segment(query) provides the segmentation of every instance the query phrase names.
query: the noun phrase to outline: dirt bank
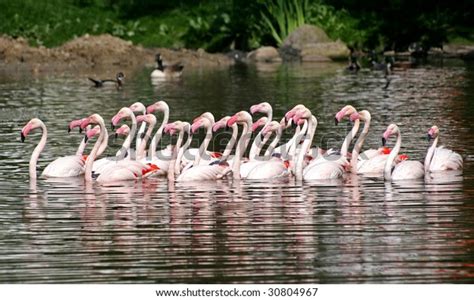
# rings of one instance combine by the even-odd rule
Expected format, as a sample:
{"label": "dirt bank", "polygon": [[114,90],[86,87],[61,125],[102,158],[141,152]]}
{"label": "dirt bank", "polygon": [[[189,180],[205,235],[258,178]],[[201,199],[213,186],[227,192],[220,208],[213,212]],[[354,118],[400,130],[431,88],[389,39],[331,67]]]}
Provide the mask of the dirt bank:
{"label": "dirt bank", "polygon": [[85,35],[70,41],[57,48],[31,47],[25,39],[21,38],[16,39],[6,36],[0,36],[0,63],[4,68],[29,69],[34,72],[63,71],[69,69],[98,69],[111,67],[128,69],[154,65],[154,57],[157,52],[161,53],[167,63],[180,62],[187,67],[201,66],[205,67],[230,65],[234,62],[226,56],[221,54],[210,54],[200,50],[195,51],[186,49],[174,50],[158,48],[150,49],[135,45],[128,41],[107,34],[94,36]]}

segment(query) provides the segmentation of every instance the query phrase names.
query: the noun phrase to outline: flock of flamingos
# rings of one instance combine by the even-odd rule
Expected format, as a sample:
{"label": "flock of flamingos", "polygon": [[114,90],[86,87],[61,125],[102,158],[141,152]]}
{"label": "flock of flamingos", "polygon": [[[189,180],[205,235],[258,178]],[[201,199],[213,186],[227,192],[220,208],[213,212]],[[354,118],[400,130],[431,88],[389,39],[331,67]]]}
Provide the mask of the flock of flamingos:
{"label": "flock of flamingos", "polygon": [[[408,160],[406,155],[399,155],[401,144],[401,134],[397,124],[390,124],[383,134],[383,148],[361,151],[370,126],[371,116],[367,110],[358,111],[352,106],[344,106],[335,116],[336,124],[346,119],[352,121],[352,129],[346,136],[340,149],[324,151],[311,147],[317,126],[317,119],[305,105],[297,105],[285,114],[280,122],[272,120],[272,106],[266,102],[251,106],[250,112],[241,111],[232,116],[226,116],[216,122],[212,113],[206,112],[194,119],[192,124],[180,121],[169,123],[169,106],[163,100],[146,107],[140,101],[122,109],[111,119],[113,131],[122,120],[129,120],[131,126],[123,125],[116,129],[115,134],[127,136],[116,156],[99,158],[108,146],[108,132],[103,118],[98,113],[69,123],[69,131],[78,127],[86,133],[75,155],[60,157],[50,163],[42,172],[42,177],[62,177],[83,176],[87,182],[95,181],[100,184],[139,180],[152,176],[167,176],[169,180],[184,181],[215,180],[227,177],[237,179],[260,180],[293,176],[298,180],[325,180],[341,178],[347,172],[383,177],[387,180],[402,180],[422,178],[431,172],[462,169],[463,162],[460,154],[438,145],[439,129],[435,125],[428,130],[428,137],[434,141],[429,148],[424,163]],[[21,130],[22,143],[31,131],[40,128],[42,132],[41,140],[34,150],[29,163],[29,178],[36,179],[37,161],[47,141],[47,128],[41,120],[33,118]],[[207,151],[213,133],[219,130],[231,130],[232,134],[223,153]],[[189,148],[193,134],[201,128],[206,129],[206,136],[199,148]],[[156,149],[163,134],[178,135],[176,144]],[[295,130],[294,134],[288,142],[278,145],[283,130]],[[83,154],[87,143],[93,136],[98,136],[89,155]],[[164,114],[163,121],[152,137],[157,120],[153,113],[158,111]],[[350,154],[348,150],[352,140],[358,135],[360,121],[365,124]],[[395,145],[391,150],[384,145],[391,136],[397,137]],[[253,123],[252,116],[258,113],[266,115]],[[133,138],[137,140],[135,152],[130,150]],[[251,135],[258,132],[251,145]],[[146,148],[151,137],[151,141],[147,153]],[[244,156],[250,146],[248,158]],[[239,125],[242,129],[239,137]]]}

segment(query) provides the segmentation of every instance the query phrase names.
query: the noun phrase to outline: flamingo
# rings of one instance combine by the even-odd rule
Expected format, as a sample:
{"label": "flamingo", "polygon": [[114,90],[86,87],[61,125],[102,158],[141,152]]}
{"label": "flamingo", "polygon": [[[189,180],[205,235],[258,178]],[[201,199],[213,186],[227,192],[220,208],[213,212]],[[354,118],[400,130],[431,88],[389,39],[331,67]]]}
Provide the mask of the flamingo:
{"label": "flamingo", "polygon": [[[60,157],[48,164],[41,174],[42,177],[73,177],[82,175],[84,172],[84,160],[82,155],[70,155],[68,156]],[[40,141],[32,153],[29,164],[29,174],[31,179],[37,179],[36,168],[38,159],[40,154],[46,145],[47,137],[47,129],[44,123],[39,118],[33,118],[21,129],[21,142],[23,142],[29,133],[34,129],[41,128],[42,134]]]}
{"label": "flamingo", "polygon": [[244,178],[241,173],[241,162],[247,143],[250,138],[249,131],[253,124],[251,115],[245,111],[240,111],[231,117],[227,122],[227,124],[229,127],[235,124],[242,125],[243,129],[241,135],[237,144],[234,159],[232,165],[232,171],[234,179],[239,179]]}
{"label": "flamingo", "polygon": [[[81,141],[81,142],[76,151],[76,155],[82,155],[84,151],[87,144],[87,134]],[[77,127],[80,127],[80,123],[82,122],[82,119],[78,119],[70,122],[68,126],[68,133],[70,133],[70,131]]]}
{"label": "flamingo", "polygon": [[[171,159],[169,163],[169,167],[167,171],[168,175],[168,180],[174,181],[176,176],[180,174],[181,165],[180,161],[185,151],[189,146],[191,142],[192,138],[190,132],[191,126],[188,122],[177,121],[168,124],[164,127],[163,131],[172,135],[178,132],[178,138],[175,146],[169,149],[173,149]],[[183,139],[184,133],[188,133],[188,137],[186,143],[182,146],[181,146]]]}
{"label": "flamingo", "polygon": [[461,155],[449,149],[444,148],[443,146],[437,147],[439,136],[439,128],[436,126],[432,126],[428,132],[428,138],[429,140],[433,139],[434,140],[430,148],[429,148],[425,159],[424,166],[425,173],[441,171],[452,170],[459,170],[463,168],[463,160]]}
{"label": "flamingo", "polygon": [[371,149],[364,151],[360,156],[359,154],[361,149],[369,130],[371,119],[371,114],[367,110],[363,110],[359,112],[353,112],[350,116],[350,120],[353,122],[360,120],[364,122],[364,126],[362,131],[354,146],[351,157],[351,171],[355,173],[364,174],[370,173],[373,174],[383,174],[384,169],[386,161],[390,152],[390,149],[386,147],[382,147],[378,149]]}
{"label": "flamingo", "polygon": [[[134,180],[146,177],[156,171],[152,166],[148,166],[136,161],[127,161],[123,164],[123,160],[110,165],[103,169],[101,173],[97,177],[96,181],[101,184],[105,184],[120,181],[125,181]],[[85,163],[85,180],[90,183],[93,179],[92,174],[92,169],[93,163],[97,155],[99,149],[105,137],[106,127],[103,118],[98,114],[93,114],[81,122],[81,128],[84,128],[90,124],[97,124],[100,128],[100,134],[92,150]],[[124,107],[119,112],[112,120],[112,123],[115,127],[121,118],[128,117],[135,118],[132,111],[128,108]]]}
{"label": "flamingo", "polygon": [[423,166],[420,162],[416,161],[409,161],[405,160],[397,164],[393,168],[394,161],[398,154],[401,146],[401,135],[398,126],[395,124],[390,124],[387,128],[383,135],[382,142],[384,147],[389,137],[396,134],[397,140],[395,145],[389,155],[386,161],[384,171],[384,176],[385,180],[399,180],[416,179],[424,177],[424,171]]}
{"label": "flamingo", "polygon": [[[220,156],[220,161],[230,161],[233,159],[230,155],[234,146],[235,145],[238,134],[238,129],[236,124],[231,125],[232,133],[232,134],[221,157]],[[213,125],[212,130],[214,132],[215,132],[222,128],[226,128],[228,120],[232,117],[228,116],[224,116],[226,117],[223,117]]]}
{"label": "flamingo", "polygon": [[[261,118],[254,123],[255,127],[252,127],[252,132],[254,132],[256,128],[267,125],[272,120],[273,114],[273,110],[271,105],[267,102],[263,102],[258,104],[252,105],[250,108],[250,113],[253,115],[257,113],[262,113],[267,115]],[[249,159],[252,160],[257,156],[260,151],[258,145],[263,145],[266,143],[262,139],[262,133],[263,127],[262,130],[257,134],[252,143],[249,154]],[[245,145],[246,149],[248,145]],[[249,139],[247,142],[248,143]]]}
{"label": "flamingo", "polygon": [[[139,113],[143,115],[145,115],[147,112],[146,108],[143,103],[139,102],[136,102],[129,106],[129,108],[135,113]],[[137,134],[136,138],[136,142],[135,147],[137,153],[139,148],[142,142],[143,137],[145,130],[146,124],[147,123],[143,122],[140,127]]]}
{"label": "flamingo", "polygon": [[[187,169],[198,164],[203,165],[209,165],[209,164],[217,161],[221,158],[222,154],[218,152],[210,151],[207,150],[210,139],[212,136],[212,127],[215,123],[215,119],[212,113],[208,112],[205,112],[193,120],[193,124],[198,123],[203,119],[207,120],[210,124],[210,128],[207,132],[205,142],[207,143],[202,143],[201,147],[205,145],[205,149],[201,151],[201,148],[188,148],[185,154],[182,159],[182,164],[184,167],[184,169]],[[194,163],[190,158],[194,157]],[[197,158],[198,154],[200,156],[198,160]]]}
{"label": "flamingo", "polygon": [[228,171],[228,164],[224,163],[200,165],[200,161],[206,150],[212,137],[212,130],[213,122],[205,117],[198,117],[192,125],[191,128],[192,133],[195,133],[200,127],[204,127],[206,130],[206,136],[199,149],[192,166],[187,166],[176,179],[178,181],[191,181],[210,180],[214,180],[222,178]]}
{"label": "flamingo", "polygon": [[152,165],[158,170],[153,173],[153,175],[166,175],[169,165],[169,160],[161,160],[156,158],[152,159],[149,157],[145,157],[145,148],[150,136],[151,136],[154,127],[156,123],[156,117],[152,114],[148,114],[144,115],[136,116],[137,124],[142,122],[150,124],[149,125],[144,137],[138,149],[136,157],[144,164]]}
{"label": "flamingo", "polygon": [[163,120],[160,126],[153,137],[148,151],[148,160],[152,161],[155,165],[159,166],[162,171],[166,171],[168,166],[171,155],[171,145],[169,145],[157,153],[156,149],[158,144],[161,140],[163,133],[163,131],[169,120],[169,108],[168,104],[164,101],[158,101],[153,104],[148,106],[146,110],[148,114],[153,113],[156,111],[164,112]]}
{"label": "flamingo", "polygon": [[[257,180],[277,178],[285,177],[289,174],[288,169],[288,162],[284,162],[281,158],[274,157],[269,160],[260,162],[260,163],[250,170],[246,178],[250,180]],[[262,131],[262,135],[265,137],[271,135],[274,131],[276,134],[275,138],[269,146],[267,152],[271,155],[276,145],[280,139],[282,134],[282,127],[280,123],[275,121],[272,121],[266,125]]]}
{"label": "flamingo", "polygon": [[341,178],[344,172],[343,165],[345,157],[340,156],[344,159],[340,159],[333,161],[329,159],[321,159],[311,163],[303,169],[304,158],[310,147],[317,127],[317,118],[307,109],[301,109],[294,117],[294,122],[298,123],[301,119],[305,119],[308,125],[307,135],[304,140],[296,161],[296,179],[301,180],[327,180]]}

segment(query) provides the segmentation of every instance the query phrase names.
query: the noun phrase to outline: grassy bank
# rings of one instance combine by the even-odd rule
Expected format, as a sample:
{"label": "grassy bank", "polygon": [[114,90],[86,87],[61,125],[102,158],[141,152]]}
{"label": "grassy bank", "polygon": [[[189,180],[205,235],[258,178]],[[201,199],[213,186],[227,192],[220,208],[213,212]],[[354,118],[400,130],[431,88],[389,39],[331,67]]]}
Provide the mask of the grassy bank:
{"label": "grassy bank", "polygon": [[323,28],[332,39],[340,39],[346,43],[360,49],[405,48],[410,42],[420,42],[429,46],[437,46],[450,40],[458,42],[471,43],[474,39],[474,31],[470,26],[471,12],[463,7],[463,2],[453,4],[444,11],[437,9],[436,5],[421,1],[408,13],[404,12],[405,7],[414,1],[389,1],[382,11],[377,11],[378,7],[374,7],[373,1],[327,0],[207,0],[203,1],[181,0],[174,1],[124,0],[22,0],[16,1],[0,0],[0,32],[15,37],[26,37],[32,45],[57,46],[73,38],[87,33],[94,34],[108,33],[147,47],[194,48],[203,48],[210,52],[224,51],[231,49],[249,50],[264,45],[278,45],[292,29],[303,23],[317,25]]}

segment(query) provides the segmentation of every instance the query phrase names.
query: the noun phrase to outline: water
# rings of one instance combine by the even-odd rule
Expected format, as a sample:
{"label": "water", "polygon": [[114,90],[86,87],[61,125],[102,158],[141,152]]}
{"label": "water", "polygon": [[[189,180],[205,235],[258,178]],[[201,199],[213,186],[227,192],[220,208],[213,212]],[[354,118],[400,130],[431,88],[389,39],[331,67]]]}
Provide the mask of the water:
{"label": "water", "polygon": [[[396,72],[389,87],[384,90],[385,81],[380,73],[362,72],[357,75],[344,74],[342,65],[332,64],[233,67],[229,69],[187,69],[182,80],[151,84],[148,77],[150,69],[128,74],[125,89],[90,89],[86,73],[34,78],[26,74],[0,74],[0,108],[2,123],[0,130],[0,283],[303,283],[474,283],[474,175],[473,171],[474,135],[474,66],[457,60]],[[171,106],[171,120],[190,120],[208,109],[218,117],[239,111],[261,101],[273,103],[275,118],[279,118],[296,103],[304,103],[320,120],[314,143],[329,147],[340,146],[347,127],[334,125],[334,114],[347,103],[372,112],[373,123],[365,148],[379,148],[381,135],[390,122],[399,123],[403,138],[402,151],[412,159],[422,160],[427,150],[426,131],[433,123],[441,127],[441,143],[461,153],[465,161],[463,176],[443,176],[434,182],[387,183],[382,180],[351,176],[339,181],[300,184],[291,179],[265,182],[238,182],[226,181],[169,185],[164,179],[153,179],[110,187],[85,186],[82,179],[42,180],[30,186],[28,178],[28,161],[41,133],[30,133],[24,145],[19,142],[19,130],[31,117],[40,116],[48,127],[48,144],[40,159],[40,170],[56,157],[74,153],[81,136],[76,133],[66,134],[68,121],[99,112],[107,121],[122,107],[140,99],[147,105],[164,98]],[[110,140],[109,155],[115,153],[121,141]]]}

